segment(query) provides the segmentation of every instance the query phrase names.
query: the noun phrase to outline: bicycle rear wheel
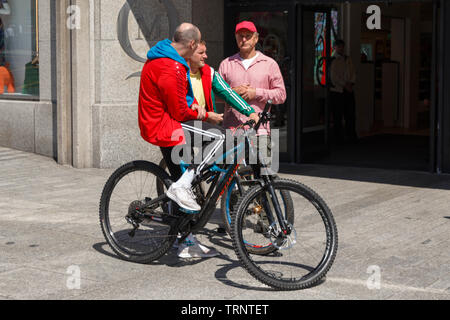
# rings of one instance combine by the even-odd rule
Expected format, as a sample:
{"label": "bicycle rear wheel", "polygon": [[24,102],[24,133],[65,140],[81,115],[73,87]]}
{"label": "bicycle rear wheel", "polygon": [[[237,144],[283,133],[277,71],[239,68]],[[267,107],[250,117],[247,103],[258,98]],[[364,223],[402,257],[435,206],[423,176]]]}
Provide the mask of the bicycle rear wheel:
{"label": "bicycle rear wheel", "polygon": [[[177,236],[175,228],[162,222],[146,218],[137,210],[147,202],[158,197],[170,186],[171,181],[169,175],[155,164],[144,161],[133,161],[122,166],[113,173],[105,184],[100,201],[99,211],[101,228],[107,242],[115,253],[121,258],[130,261],[141,263],[148,263],[161,257],[170,249]],[[168,214],[168,204],[152,208],[152,214],[161,217]]]}
{"label": "bicycle rear wheel", "polygon": [[[331,212],[325,202],[312,190],[300,183],[289,180],[280,179],[272,182],[283,216],[287,210],[280,200],[282,194],[289,193],[292,200],[295,217],[293,222],[285,221],[291,231],[284,236],[280,231],[278,222],[274,222],[266,232],[260,232],[254,227],[261,214],[260,199],[264,198],[271,199],[262,186],[256,186],[249,190],[239,201],[236,206],[235,216],[232,222],[232,237],[234,249],[239,259],[250,274],[260,281],[274,288],[281,290],[295,290],[308,288],[318,283],[326,274],[333,264],[337,251],[337,245],[338,239],[336,226]],[[263,256],[253,253],[249,246],[249,242],[255,245],[268,242],[277,249],[270,254]],[[275,212],[271,201],[269,200],[271,210],[276,220]]]}

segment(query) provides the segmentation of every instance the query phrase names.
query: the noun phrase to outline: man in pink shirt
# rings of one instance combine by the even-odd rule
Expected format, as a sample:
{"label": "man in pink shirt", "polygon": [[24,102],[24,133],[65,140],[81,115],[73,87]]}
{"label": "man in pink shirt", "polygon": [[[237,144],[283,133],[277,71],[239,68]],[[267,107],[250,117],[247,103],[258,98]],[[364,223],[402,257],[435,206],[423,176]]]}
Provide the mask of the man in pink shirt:
{"label": "man in pink shirt", "polygon": [[[259,35],[255,26],[252,22],[244,21],[236,25],[235,34],[237,45],[239,49],[239,53],[227,58],[220,64],[219,73],[228,84],[245,100],[249,103],[257,113],[262,112],[268,100],[272,100],[272,104],[283,104],[286,99],[286,92],[283,77],[276,61],[260,52],[255,49],[259,39]],[[226,128],[235,127],[240,124],[246,122],[248,118],[227,105],[225,107],[223,125]],[[270,123],[258,129],[258,135],[267,137],[266,141],[268,149],[268,156],[270,156],[270,149],[271,143],[268,135],[270,132]]]}

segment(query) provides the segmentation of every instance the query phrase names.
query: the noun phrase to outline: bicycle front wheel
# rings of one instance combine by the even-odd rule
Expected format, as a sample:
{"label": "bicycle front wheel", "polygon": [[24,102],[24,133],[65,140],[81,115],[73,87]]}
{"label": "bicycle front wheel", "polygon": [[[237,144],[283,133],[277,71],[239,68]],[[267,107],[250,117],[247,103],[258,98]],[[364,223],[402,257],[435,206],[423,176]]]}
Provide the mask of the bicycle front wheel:
{"label": "bicycle front wheel", "polygon": [[[115,171],[105,184],[100,201],[99,212],[101,228],[107,242],[115,253],[122,259],[140,263],[148,263],[159,258],[169,250],[175,241],[177,233],[174,227],[160,222],[164,219],[148,219],[140,214],[139,208],[145,206],[145,203],[160,196],[170,186],[171,180],[167,173],[155,164],[144,161],[134,161],[124,165]],[[161,218],[169,213],[167,203],[152,208],[152,214]]]}
{"label": "bicycle front wheel", "polygon": [[[289,194],[293,204],[293,209],[280,205],[282,217],[286,217],[286,210],[294,210],[295,219],[284,221],[290,231],[286,234],[282,234],[274,209],[273,201],[264,187],[256,186],[251,189],[241,198],[237,204],[234,218],[231,225],[233,246],[238,258],[249,273],[254,277],[265,284],[280,290],[295,290],[308,288],[318,283],[326,274],[333,264],[337,251],[337,244],[338,240],[336,224],[330,210],[326,204],[314,191],[300,183],[290,180],[280,179],[272,182],[275,193],[279,203],[282,204],[282,195]],[[266,209],[271,211],[275,220],[268,229],[262,231],[257,227],[261,215],[265,213]],[[268,243],[277,249],[270,254],[262,256],[254,253],[249,243],[255,246]],[[261,206],[261,199],[268,199],[269,205]]]}

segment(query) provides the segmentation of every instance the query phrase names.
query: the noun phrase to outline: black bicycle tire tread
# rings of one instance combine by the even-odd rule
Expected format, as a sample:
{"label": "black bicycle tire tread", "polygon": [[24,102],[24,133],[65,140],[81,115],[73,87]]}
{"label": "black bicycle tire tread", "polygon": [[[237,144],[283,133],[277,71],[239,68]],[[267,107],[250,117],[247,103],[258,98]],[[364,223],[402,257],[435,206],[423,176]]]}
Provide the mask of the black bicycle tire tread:
{"label": "black bicycle tire tread", "polygon": [[[319,200],[321,205],[331,220],[330,223],[334,236],[334,243],[331,249],[332,253],[320,275],[320,277],[316,277],[304,283],[295,283],[291,284],[286,282],[280,282],[267,276],[261,276],[258,268],[245,262],[243,258],[245,255],[237,244],[238,240],[236,237],[235,223],[237,219],[232,219],[232,231],[231,236],[234,250],[239,260],[248,273],[256,279],[273,288],[284,291],[293,290],[301,290],[313,287],[324,278],[332,266],[336,258],[338,246],[338,234],[335,221],[331,211],[325,201],[313,190],[307,186],[297,181],[290,179],[280,179],[274,184],[283,183],[293,183],[298,186],[298,185],[311,195],[315,200]],[[260,188],[260,186],[255,186],[248,190],[238,201],[235,207],[236,210],[235,215],[245,200],[256,190]]]}

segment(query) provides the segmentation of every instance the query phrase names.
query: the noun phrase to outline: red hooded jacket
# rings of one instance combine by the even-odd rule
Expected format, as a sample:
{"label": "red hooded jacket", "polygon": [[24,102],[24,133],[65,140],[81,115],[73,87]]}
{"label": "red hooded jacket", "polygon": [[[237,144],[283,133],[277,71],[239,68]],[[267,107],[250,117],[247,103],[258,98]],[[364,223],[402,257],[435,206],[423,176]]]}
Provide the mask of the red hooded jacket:
{"label": "red hooded jacket", "polygon": [[185,142],[183,132],[180,123],[191,120],[197,119],[198,113],[188,107],[186,97],[188,90],[187,70],[183,65],[169,58],[161,58],[153,60],[148,60],[145,64],[142,71],[141,76],[138,111],[139,125],[143,139],[152,144],[162,147],[169,147],[181,144]]}

